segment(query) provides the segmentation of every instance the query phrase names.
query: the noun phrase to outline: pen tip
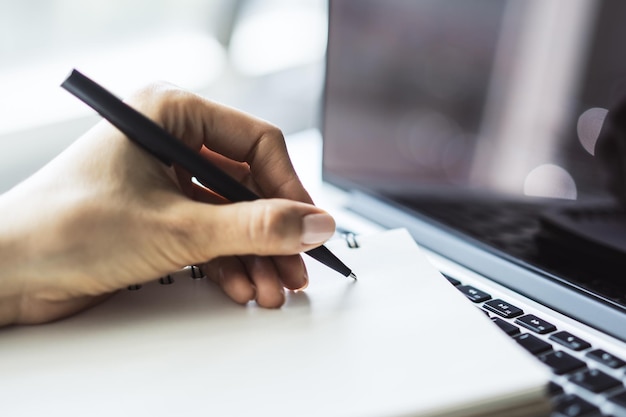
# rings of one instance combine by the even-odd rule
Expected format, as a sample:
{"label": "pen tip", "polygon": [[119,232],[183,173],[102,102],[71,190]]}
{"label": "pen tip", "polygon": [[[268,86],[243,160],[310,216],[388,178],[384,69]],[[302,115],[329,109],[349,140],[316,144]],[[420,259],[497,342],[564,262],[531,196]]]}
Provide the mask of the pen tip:
{"label": "pen tip", "polygon": [[357,280],[357,276],[352,272],[351,271],[349,277],[355,279],[353,280]]}

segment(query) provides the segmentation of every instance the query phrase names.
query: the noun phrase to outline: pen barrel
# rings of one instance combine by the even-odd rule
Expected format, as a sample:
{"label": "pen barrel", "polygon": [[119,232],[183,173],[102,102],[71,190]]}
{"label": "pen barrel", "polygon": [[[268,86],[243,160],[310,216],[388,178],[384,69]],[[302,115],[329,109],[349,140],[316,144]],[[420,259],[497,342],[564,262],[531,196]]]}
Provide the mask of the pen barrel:
{"label": "pen barrel", "polygon": [[352,273],[351,269],[349,268],[330,251],[326,246],[320,246],[305,252],[305,253],[313,258],[338,272],[344,276],[349,277]]}
{"label": "pen barrel", "polygon": [[[160,126],[121,100],[103,87],[74,69],[61,86],[91,107],[128,137],[133,142],[168,165],[174,163],[185,169],[203,185],[217,193],[231,202],[250,201],[256,200],[260,197],[179,140],[171,135]],[[305,253],[347,277],[351,274],[350,269],[346,266],[323,245]]]}
{"label": "pen barrel", "polygon": [[87,104],[127,136],[131,141],[168,165],[175,163],[185,169],[198,179],[200,183],[232,202],[255,200],[261,198],[227,174],[212,164],[184,143],[171,135],[160,126],[78,71],[74,70],[62,84],[61,86]]}

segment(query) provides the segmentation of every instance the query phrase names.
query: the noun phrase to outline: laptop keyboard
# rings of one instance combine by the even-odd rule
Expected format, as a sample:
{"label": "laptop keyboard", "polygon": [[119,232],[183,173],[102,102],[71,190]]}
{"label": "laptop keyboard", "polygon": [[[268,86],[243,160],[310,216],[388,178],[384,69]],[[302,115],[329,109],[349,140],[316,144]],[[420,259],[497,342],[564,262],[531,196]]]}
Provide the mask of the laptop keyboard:
{"label": "laptop keyboard", "polygon": [[488,316],[497,326],[551,370],[552,376],[548,389],[553,405],[552,417],[569,417],[626,416],[626,360],[597,347],[580,336],[559,328],[548,319],[532,314],[525,313],[523,309],[503,299],[495,298],[490,294],[472,285],[468,285],[447,274],[443,276]]}

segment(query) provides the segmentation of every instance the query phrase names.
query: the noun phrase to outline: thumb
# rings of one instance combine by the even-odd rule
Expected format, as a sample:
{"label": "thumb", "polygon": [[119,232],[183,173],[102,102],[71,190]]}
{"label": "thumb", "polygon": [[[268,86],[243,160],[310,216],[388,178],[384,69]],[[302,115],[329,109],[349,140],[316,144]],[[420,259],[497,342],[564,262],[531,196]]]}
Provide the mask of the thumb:
{"label": "thumb", "polygon": [[313,205],[285,199],[262,199],[257,201],[218,205],[189,202],[194,205],[194,231],[191,235],[196,249],[202,248],[204,261],[227,255],[289,255],[306,251],[322,244],[332,236],[335,230],[335,221],[329,214]]}

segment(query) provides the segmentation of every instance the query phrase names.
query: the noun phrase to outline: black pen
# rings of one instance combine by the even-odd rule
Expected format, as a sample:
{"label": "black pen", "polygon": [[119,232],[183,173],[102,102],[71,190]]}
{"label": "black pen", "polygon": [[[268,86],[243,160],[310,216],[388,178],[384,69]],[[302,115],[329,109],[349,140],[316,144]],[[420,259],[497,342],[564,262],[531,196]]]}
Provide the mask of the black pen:
{"label": "black pen", "polygon": [[[249,201],[256,200],[260,197],[238,182],[180,141],[175,138],[154,122],[125,103],[107,90],[78,71],[74,69],[61,86],[91,107],[123,133],[136,144],[162,161],[169,166],[173,163],[183,168],[193,175],[200,183],[232,202]],[[356,279],[356,275],[328,249],[323,245],[305,252],[305,253],[343,275]]]}

